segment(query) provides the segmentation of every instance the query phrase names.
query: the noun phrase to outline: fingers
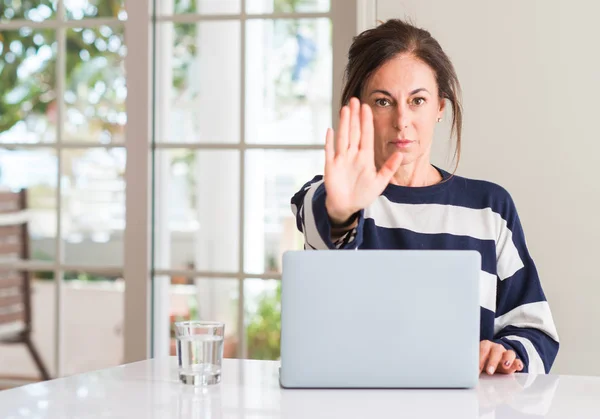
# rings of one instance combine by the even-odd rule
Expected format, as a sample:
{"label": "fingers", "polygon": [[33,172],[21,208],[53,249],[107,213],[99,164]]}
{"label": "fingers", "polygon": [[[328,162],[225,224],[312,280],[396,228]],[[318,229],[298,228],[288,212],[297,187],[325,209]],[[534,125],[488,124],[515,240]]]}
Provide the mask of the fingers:
{"label": "fingers", "polygon": [[486,365],[486,371],[488,375],[493,375],[496,371],[506,349],[502,345],[498,344],[493,344],[489,354],[488,359]]}
{"label": "fingers", "polygon": [[523,362],[519,359],[517,359],[515,351],[511,350],[506,350],[506,348],[500,344],[497,344],[488,340],[480,341],[480,361],[479,365],[480,373],[484,371],[489,375],[497,373],[504,374],[511,374],[518,371],[522,371],[524,367]]}
{"label": "fingers", "polygon": [[522,371],[524,367],[524,365],[522,361],[521,360],[517,360],[514,362],[515,368],[516,366],[516,371]]}
{"label": "fingers", "polygon": [[347,153],[349,140],[348,140],[350,125],[350,110],[348,106],[343,106],[340,112],[340,119],[337,136],[336,147],[336,156],[344,155]]}
{"label": "fingers", "polygon": [[516,359],[516,353],[512,350],[506,350],[502,355],[502,357],[498,365],[497,372],[500,373],[509,374],[517,370],[513,364]]}
{"label": "fingers", "polygon": [[377,174],[376,181],[377,188],[383,191],[390,181],[392,177],[396,172],[400,166],[402,162],[403,158],[403,154],[399,152],[395,152],[392,156],[390,156],[383,166],[382,166]]}
{"label": "fingers", "polygon": [[486,366],[490,351],[491,351],[493,345],[491,341],[487,340],[485,340],[480,342],[480,347],[479,366],[479,370],[480,374],[482,372],[484,367]]}
{"label": "fingers", "polygon": [[361,105],[358,98],[354,97],[350,100],[349,105],[343,106],[340,112],[340,118],[335,145],[333,157],[349,154],[353,155],[361,149],[366,149],[372,156],[373,150],[373,120],[371,110],[368,105]]}
{"label": "fingers", "polygon": [[[522,361],[518,359],[515,359],[508,368],[501,364],[496,372],[498,375],[498,373],[503,374],[512,374],[516,372],[522,371],[524,367],[524,365]],[[512,351],[508,351],[506,352],[510,352]]]}
{"label": "fingers", "polygon": [[372,111],[369,105],[363,104],[360,109],[360,125],[361,131],[359,148],[360,148],[361,153],[366,152],[371,160],[374,152],[374,133],[373,118]]}
{"label": "fingers", "polygon": [[517,359],[513,361],[513,362],[509,368],[503,371],[497,371],[506,374],[511,374],[515,372],[519,372],[523,370],[524,366],[523,362],[521,360]]}
{"label": "fingers", "polygon": [[361,138],[361,127],[362,123],[361,116],[361,107],[359,99],[353,97],[350,101],[350,117],[349,140],[349,144],[348,149],[349,153],[353,155],[358,151]]}
{"label": "fingers", "polygon": [[329,165],[330,167],[333,162],[335,156],[334,141],[334,133],[332,129],[328,127],[326,135],[325,148],[325,160],[326,166]]}

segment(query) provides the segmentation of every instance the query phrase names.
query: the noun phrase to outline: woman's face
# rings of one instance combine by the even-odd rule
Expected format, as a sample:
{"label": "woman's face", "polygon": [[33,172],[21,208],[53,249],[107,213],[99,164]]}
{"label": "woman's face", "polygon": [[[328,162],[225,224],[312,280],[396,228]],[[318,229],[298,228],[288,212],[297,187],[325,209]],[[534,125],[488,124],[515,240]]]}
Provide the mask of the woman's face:
{"label": "woman's face", "polygon": [[421,159],[426,159],[428,163],[434,130],[438,118],[442,118],[445,102],[439,99],[438,89],[435,74],[429,66],[411,55],[398,55],[378,68],[366,82],[360,99],[362,103],[367,103],[372,109],[374,125],[374,152],[376,165],[379,169],[394,152],[399,151],[404,154],[402,165],[411,164]]}

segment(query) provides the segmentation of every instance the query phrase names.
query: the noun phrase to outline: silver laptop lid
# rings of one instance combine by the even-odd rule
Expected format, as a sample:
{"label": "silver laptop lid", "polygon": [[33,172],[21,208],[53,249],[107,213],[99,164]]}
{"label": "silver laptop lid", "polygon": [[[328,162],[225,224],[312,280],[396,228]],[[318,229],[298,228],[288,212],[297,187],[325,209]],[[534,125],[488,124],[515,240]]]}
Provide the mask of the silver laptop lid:
{"label": "silver laptop lid", "polygon": [[321,250],[317,251],[292,251],[284,254],[282,284],[281,384],[285,387],[392,387],[429,388],[474,387],[478,378],[479,336],[480,327],[479,284],[481,257],[477,251],[363,250],[359,251]]}

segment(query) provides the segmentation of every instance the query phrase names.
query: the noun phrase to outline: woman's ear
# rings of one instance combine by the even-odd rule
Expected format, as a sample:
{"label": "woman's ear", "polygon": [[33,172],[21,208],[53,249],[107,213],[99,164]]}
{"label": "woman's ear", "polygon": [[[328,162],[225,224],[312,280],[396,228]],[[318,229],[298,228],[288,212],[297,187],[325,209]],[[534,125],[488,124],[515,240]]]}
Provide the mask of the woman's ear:
{"label": "woman's ear", "polygon": [[446,101],[444,98],[440,98],[439,101],[440,103],[438,112],[437,117],[438,120],[443,119],[445,109],[446,105]]}

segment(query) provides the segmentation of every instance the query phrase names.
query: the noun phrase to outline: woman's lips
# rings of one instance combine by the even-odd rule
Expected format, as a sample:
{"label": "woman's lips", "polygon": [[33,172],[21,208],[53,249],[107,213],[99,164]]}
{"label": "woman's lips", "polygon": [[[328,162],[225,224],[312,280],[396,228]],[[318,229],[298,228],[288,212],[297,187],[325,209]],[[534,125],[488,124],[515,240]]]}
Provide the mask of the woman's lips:
{"label": "woman's lips", "polygon": [[394,147],[402,149],[408,147],[414,143],[414,141],[406,139],[397,139],[390,142]]}

